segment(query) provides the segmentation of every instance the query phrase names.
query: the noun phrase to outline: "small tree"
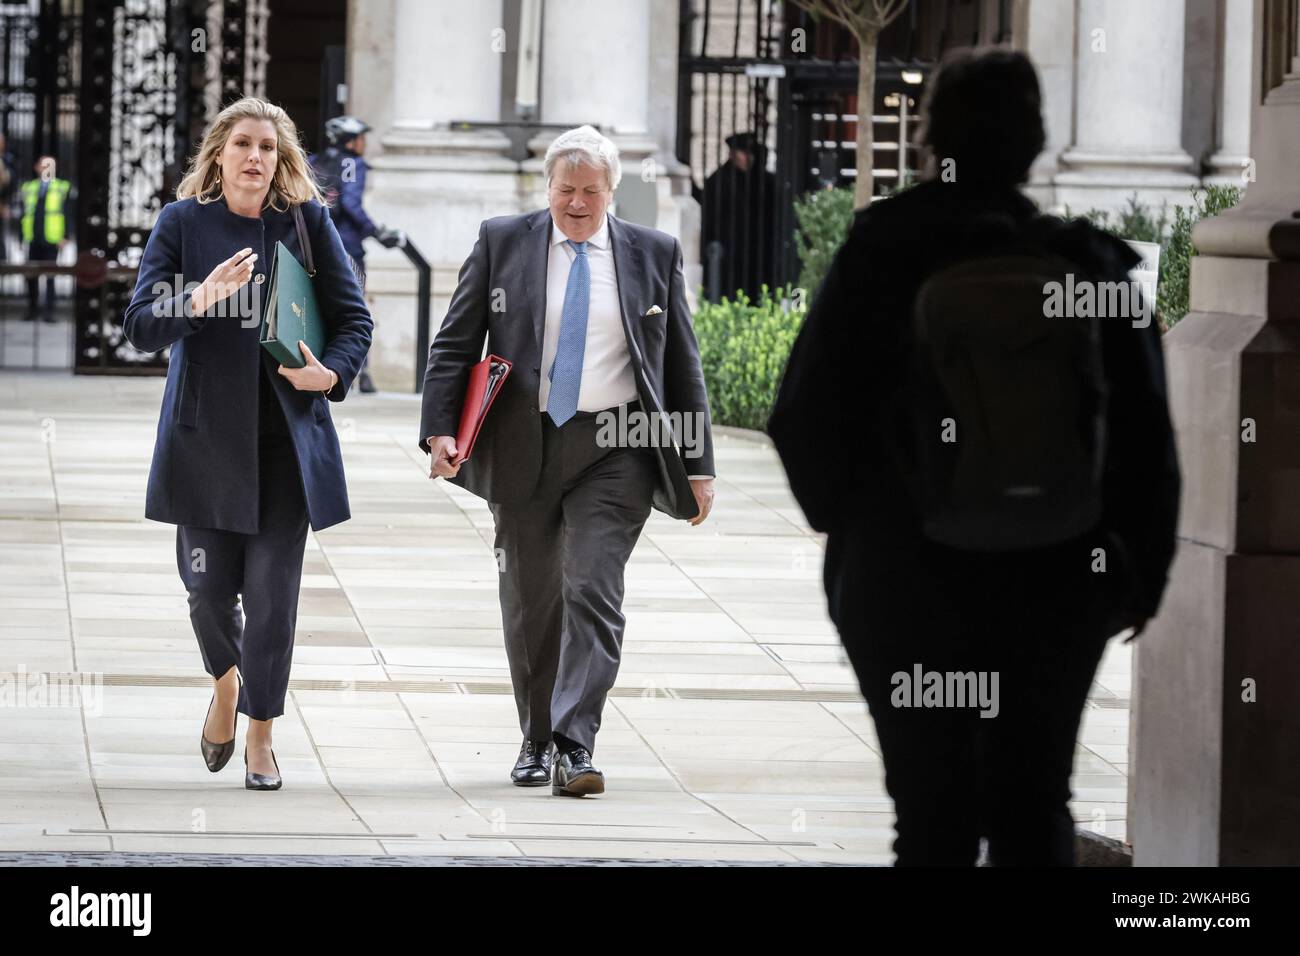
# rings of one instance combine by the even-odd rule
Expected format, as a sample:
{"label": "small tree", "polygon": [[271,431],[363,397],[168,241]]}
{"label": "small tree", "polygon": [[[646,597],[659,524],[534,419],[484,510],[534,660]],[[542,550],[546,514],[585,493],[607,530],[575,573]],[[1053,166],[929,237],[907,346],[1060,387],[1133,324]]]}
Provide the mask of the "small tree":
{"label": "small tree", "polygon": [[794,0],[795,4],[811,13],[818,19],[824,17],[839,23],[852,33],[859,45],[859,56],[856,184],[854,202],[856,208],[863,208],[870,204],[873,193],[874,130],[873,125],[878,38],[881,32],[903,12],[910,0]]}

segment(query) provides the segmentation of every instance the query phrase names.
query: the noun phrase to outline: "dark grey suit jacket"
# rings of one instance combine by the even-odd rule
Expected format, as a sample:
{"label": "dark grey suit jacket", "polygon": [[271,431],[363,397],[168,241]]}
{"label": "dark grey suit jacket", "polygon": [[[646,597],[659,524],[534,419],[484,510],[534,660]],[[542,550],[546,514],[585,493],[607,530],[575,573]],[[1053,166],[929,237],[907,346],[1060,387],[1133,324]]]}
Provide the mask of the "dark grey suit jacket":
{"label": "dark grey suit jacket", "polygon": [[[528,499],[537,487],[542,455],[542,423],[538,407],[551,223],[550,211],[546,210],[485,220],[471,255],[463,265],[446,316],[430,350],[423,390],[420,447],[428,453],[428,437],[457,434],[469,368],[487,352],[510,360],[514,366],[486,421],[470,458],[451,481],[491,502],[509,503]],[[699,513],[687,474],[715,474],[708,403],[698,349],[686,300],[681,247],[675,238],[659,231],[609,217],[608,222],[623,325],[643,409],[649,412],[701,414],[703,426],[699,440],[702,453],[685,464],[678,448],[659,447],[660,479],[653,498],[654,507],[677,518],[690,519]],[[657,304],[662,312],[646,315]]]}

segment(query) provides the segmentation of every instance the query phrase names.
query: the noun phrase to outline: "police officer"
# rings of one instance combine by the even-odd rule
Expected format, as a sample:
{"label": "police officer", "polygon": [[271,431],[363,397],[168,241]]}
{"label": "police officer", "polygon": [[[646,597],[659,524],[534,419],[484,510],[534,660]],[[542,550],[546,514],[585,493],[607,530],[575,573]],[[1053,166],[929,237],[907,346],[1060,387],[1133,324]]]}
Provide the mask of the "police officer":
{"label": "police officer", "polygon": [[[28,262],[57,261],[59,250],[67,243],[66,226],[70,204],[71,183],[56,176],[56,159],[47,155],[39,158],[34,166],[38,178],[22,183],[20,194],[22,204],[21,233],[22,240],[27,246]],[[30,275],[27,279],[28,309],[25,320],[36,321],[38,311],[39,278]],[[49,274],[46,278],[46,294],[42,316],[45,321],[53,323],[54,277]]]}
{"label": "police officer", "polygon": [[[366,147],[366,134],[372,127],[355,117],[346,115],[332,118],[325,123],[325,131],[328,145],[323,152],[312,157],[311,162],[327,200],[333,220],[363,290],[365,286],[364,239],[373,237],[388,249],[404,242],[404,233],[375,223],[362,207],[367,167],[363,157]],[[358,378],[358,386],[363,393],[376,391],[364,366]]]}

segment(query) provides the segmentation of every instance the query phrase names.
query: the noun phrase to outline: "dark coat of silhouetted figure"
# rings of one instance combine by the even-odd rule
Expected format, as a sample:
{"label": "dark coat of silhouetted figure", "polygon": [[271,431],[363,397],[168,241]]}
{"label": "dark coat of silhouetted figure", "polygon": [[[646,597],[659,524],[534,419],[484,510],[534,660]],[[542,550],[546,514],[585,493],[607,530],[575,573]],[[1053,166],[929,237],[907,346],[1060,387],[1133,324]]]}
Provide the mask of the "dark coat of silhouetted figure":
{"label": "dark coat of silhouetted figure", "polygon": [[779,234],[777,219],[778,191],[776,177],[766,169],[765,151],[747,134],[738,134],[727,141],[752,156],[748,170],[743,170],[732,156],[707,178],[699,199],[702,205],[702,260],[704,264],[706,292],[714,287],[710,266],[710,245],[716,242],[720,247],[716,285],[719,296],[734,300],[739,289],[752,299],[758,299],[763,284],[773,287],[778,282],[777,269]]}
{"label": "dark coat of silhouetted figure", "polygon": [[[955,550],[923,537],[917,506],[886,448],[900,416],[895,405],[914,348],[913,305],[920,283],[946,265],[986,254],[1038,213],[1009,175],[1003,181],[959,160],[957,182],[929,181],[861,211],[818,292],[792,352],[768,428],[810,526],[828,534],[824,572],[828,604],[868,702],[881,746],[887,788],[896,805],[898,864],[972,865],[985,836],[993,864],[1071,864],[1074,858],[1069,781],[1081,711],[1107,638],[1154,615],[1173,554],[1180,488],[1157,324],[1138,329],[1129,320],[1103,320],[1101,350],[1109,394],[1103,519],[1094,532],[1045,549],[990,554]],[[925,670],[999,673],[999,714],[989,720],[966,708],[907,709],[890,700],[898,672],[912,673],[918,664]],[[1126,244],[1080,221],[1046,219],[1045,246],[1100,280],[1123,281],[1138,258]],[[1110,555],[1108,573],[1094,573],[1093,548]],[[1026,169],[1042,142],[1031,138],[1016,174]],[[1006,94],[985,99],[1008,110]],[[1032,113],[1037,116],[1037,80],[1033,80]]]}

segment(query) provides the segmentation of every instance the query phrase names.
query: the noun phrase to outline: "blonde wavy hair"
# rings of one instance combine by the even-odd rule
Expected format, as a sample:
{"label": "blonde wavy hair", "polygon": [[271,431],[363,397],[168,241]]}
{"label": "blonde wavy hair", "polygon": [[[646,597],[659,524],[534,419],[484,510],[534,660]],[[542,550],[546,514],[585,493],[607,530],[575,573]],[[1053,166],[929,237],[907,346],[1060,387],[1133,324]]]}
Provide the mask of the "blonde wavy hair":
{"label": "blonde wavy hair", "polygon": [[221,198],[220,157],[234,127],[240,120],[247,119],[271,121],[276,131],[278,161],[268,192],[265,207],[285,212],[290,206],[314,199],[325,205],[325,199],[307,160],[296,125],[283,108],[256,97],[244,97],[230,104],[220,112],[204,137],[176,191],[177,199],[193,197],[202,205]]}

